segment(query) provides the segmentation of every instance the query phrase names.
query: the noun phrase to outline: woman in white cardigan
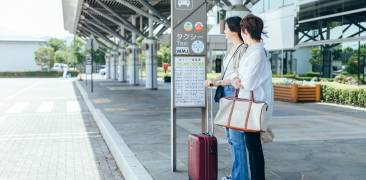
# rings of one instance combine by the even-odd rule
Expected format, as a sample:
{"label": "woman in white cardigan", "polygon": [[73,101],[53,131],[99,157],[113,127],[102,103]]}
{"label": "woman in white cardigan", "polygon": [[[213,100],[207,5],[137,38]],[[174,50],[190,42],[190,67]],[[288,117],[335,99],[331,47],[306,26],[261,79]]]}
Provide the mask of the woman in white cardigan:
{"label": "woman in white cardigan", "polygon": [[[241,18],[236,16],[226,19],[225,28],[224,32],[228,41],[232,43],[233,45],[228,51],[223,61],[222,71],[220,76],[214,80],[206,80],[205,84],[206,87],[213,86],[223,86],[224,91],[223,96],[226,97],[233,96],[235,90],[231,83],[231,79],[236,76],[238,70],[239,62],[242,56],[245,52],[247,46],[243,44],[243,40],[241,36],[241,28],[240,26]],[[222,180],[249,180],[248,169],[248,165],[247,157],[246,153],[241,152],[246,152],[245,133],[243,132],[231,129],[227,129],[227,136],[231,151],[232,163],[231,174],[228,176],[222,178]]]}
{"label": "woman in white cardigan", "polygon": [[[261,41],[262,40],[261,35],[263,31],[263,21],[258,17],[252,15],[248,15],[242,19],[241,24],[242,36],[248,47],[245,53],[240,61],[238,73],[237,77],[232,78],[232,84],[236,89],[240,89],[238,96],[239,98],[250,99],[250,91],[253,91],[255,101],[263,101],[267,103],[269,107],[266,116],[267,123],[271,119],[273,108],[273,94],[271,65],[266,55],[265,50]],[[246,143],[248,154],[251,176],[251,180],[265,180],[265,165],[260,135],[260,132],[245,132]]]}

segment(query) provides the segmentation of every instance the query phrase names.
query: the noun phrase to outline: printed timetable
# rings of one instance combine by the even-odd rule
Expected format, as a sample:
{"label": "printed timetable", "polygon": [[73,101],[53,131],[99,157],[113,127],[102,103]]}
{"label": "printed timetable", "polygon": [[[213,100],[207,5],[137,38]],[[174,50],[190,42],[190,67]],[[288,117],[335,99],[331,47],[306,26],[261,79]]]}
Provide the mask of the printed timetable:
{"label": "printed timetable", "polygon": [[205,89],[204,85],[205,77],[205,57],[190,57],[186,56],[182,57],[178,57],[176,56],[174,60],[175,76],[174,81],[175,79],[175,107],[205,107]]}

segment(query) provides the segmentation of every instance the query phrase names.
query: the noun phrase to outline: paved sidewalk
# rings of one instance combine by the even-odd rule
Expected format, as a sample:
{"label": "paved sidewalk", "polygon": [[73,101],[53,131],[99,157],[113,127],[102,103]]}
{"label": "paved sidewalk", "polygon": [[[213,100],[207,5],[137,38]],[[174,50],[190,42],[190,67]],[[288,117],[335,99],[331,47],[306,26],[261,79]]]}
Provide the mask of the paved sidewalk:
{"label": "paved sidewalk", "polygon": [[89,180],[119,180],[123,179],[122,175],[118,168],[103,139],[94,120],[82,100],[72,81],[64,79],[0,79],[0,83],[6,89],[0,91],[0,179],[19,180]]}
{"label": "paved sidewalk", "polygon": [[[365,179],[366,155],[366,112],[315,104],[299,104],[276,102],[273,121],[273,129],[276,135],[275,142],[263,145],[266,162],[266,175],[268,180],[279,180],[283,179],[294,180],[329,180],[358,180]],[[95,82],[94,94],[86,88],[90,99],[96,108],[101,110],[141,163],[155,180],[173,180],[187,179],[187,136],[193,132],[200,132],[199,109],[178,109],[177,116],[178,171],[174,173],[170,172],[170,91],[169,84],[161,84],[158,91],[148,90],[143,86],[133,86],[115,81],[105,80],[100,80]],[[216,128],[216,135],[219,141],[219,176],[228,175],[230,170],[230,159],[229,148],[226,142],[225,131],[221,128]],[[218,109],[217,104],[215,104],[215,111]]]}

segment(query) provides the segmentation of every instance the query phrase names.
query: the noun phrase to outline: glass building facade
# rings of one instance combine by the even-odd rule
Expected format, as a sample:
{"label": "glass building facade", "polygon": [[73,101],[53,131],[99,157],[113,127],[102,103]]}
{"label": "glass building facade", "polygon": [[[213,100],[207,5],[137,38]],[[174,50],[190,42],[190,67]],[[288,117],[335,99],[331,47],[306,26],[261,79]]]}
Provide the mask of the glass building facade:
{"label": "glass building facade", "polygon": [[[340,73],[345,73],[361,80],[365,80],[366,64],[366,1],[356,0],[308,0],[304,1],[298,0],[261,0],[251,8],[253,14],[260,15],[267,12],[280,11],[283,7],[290,6],[296,6],[297,12],[295,18],[295,40],[293,49],[275,50],[270,52],[270,58],[272,65],[272,69],[274,73],[284,74],[292,72],[296,73],[299,68],[304,65],[304,62],[300,63],[299,60],[303,61],[307,61],[309,67],[306,71],[313,72],[319,72],[322,77],[333,77]],[[306,56],[306,58],[300,56]]]}

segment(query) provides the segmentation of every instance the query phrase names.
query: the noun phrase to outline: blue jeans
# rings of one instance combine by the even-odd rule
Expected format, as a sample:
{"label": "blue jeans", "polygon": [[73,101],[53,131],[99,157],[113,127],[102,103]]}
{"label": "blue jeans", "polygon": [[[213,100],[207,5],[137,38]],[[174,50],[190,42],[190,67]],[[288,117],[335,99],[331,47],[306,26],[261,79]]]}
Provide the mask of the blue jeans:
{"label": "blue jeans", "polygon": [[[231,178],[234,180],[249,180],[248,174],[247,153],[246,147],[245,134],[244,132],[226,128],[227,136],[229,145],[230,144],[232,159],[232,165]],[[235,89],[231,86],[224,86],[224,96],[233,96]]]}

